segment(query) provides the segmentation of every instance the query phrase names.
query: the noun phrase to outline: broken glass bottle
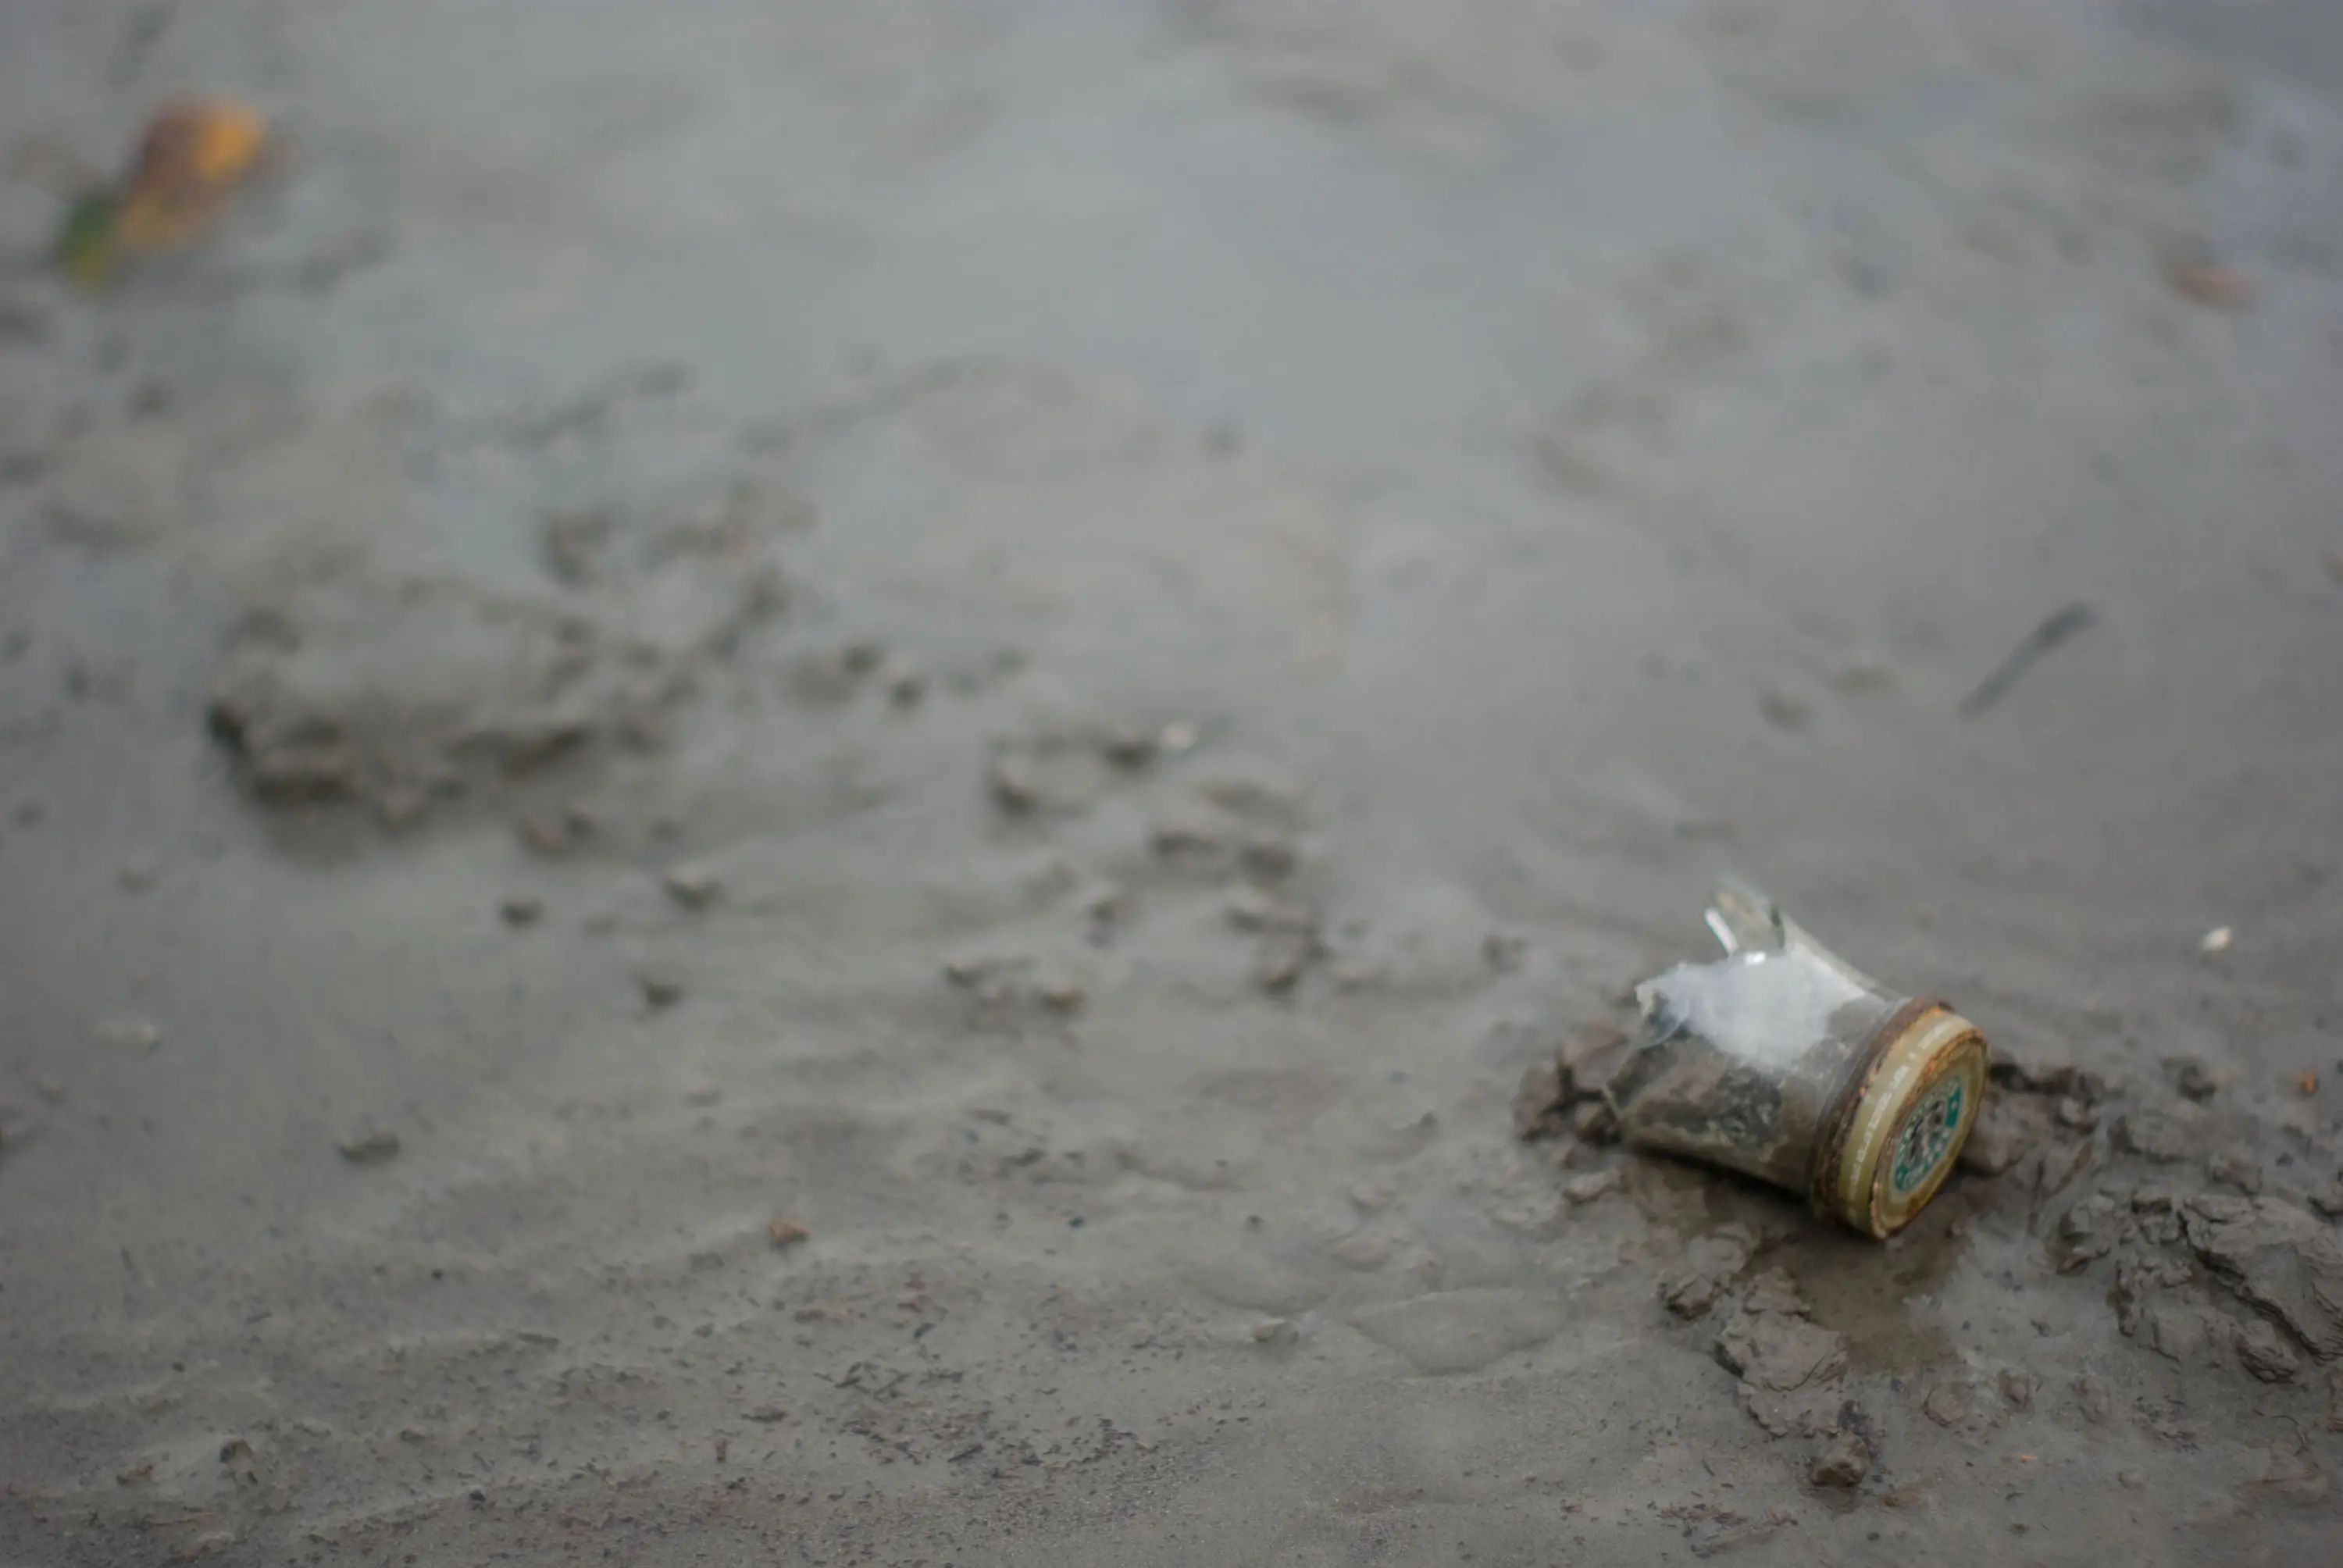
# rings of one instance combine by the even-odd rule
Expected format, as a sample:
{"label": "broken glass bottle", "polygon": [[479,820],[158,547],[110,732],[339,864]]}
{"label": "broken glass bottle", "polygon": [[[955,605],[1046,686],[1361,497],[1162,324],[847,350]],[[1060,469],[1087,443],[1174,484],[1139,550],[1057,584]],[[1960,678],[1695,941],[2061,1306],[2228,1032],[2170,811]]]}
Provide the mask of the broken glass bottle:
{"label": "broken glass bottle", "polygon": [[1976,1117],[1986,1082],[1987,1046],[1975,1027],[1940,1000],[1903,996],[1883,987],[1822,946],[1754,889],[1729,880],[1719,887],[1705,919],[1726,952],[1722,960],[1679,964],[1637,987],[1644,1032],[1605,1089],[1624,1137],[1639,1145],[1735,1170],[1805,1196],[1815,1209],[1877,1239],[1896,1233],[1930,1201],[1951,1171]]}

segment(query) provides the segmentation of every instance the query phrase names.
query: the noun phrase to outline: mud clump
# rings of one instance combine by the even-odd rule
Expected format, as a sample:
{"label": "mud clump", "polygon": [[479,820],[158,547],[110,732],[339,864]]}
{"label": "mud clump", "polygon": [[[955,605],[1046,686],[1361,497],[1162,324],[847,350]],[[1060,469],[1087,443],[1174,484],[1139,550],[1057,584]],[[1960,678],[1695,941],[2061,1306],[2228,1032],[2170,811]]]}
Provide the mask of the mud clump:
{"label": "mud clump", "polygon": [[1845,1432],[1825,1442],[1809,1467],[1809,1481],[1817,1487],[1845,1490],[1858,1487],[1869,1473],[1872,1459],[1869,1444],[1858,1432]]}
{"label": "mud clump", "polygon": [[1704,1315],[1725,1295],[1747,1267],[1755,1249],[1755,1238],[1745,1227],[1735,1223],[1687,1243],[1682,1263],[1661,1280],[1659,1294],[1669,1312],[1691,1320]]}
{"label": "mud clump", "polygon": [[1738,1398],[1745,1412],[1775,1437],[1833,1430],[1839,1401],[1835,1387],[1847,1367],[1845,1337],[1809,1321],[1806,1309],[1785,1273],[1770,1271],[1754,1280],[1718,1330],[1713,1352],[1720,1363],[1741,1378]]}
{"label": "mud clump", "polygon": [[2204,1194],[2184,1201],[2179,1209],[2187,1244],[2213,1276],[2284,1330],[2320,1361],[2343,1357],[2343,1250],[2328,1226],[2303,1211],[2276,1199]]}
{"label": "mud clump", "polygon": [[394,827],[417,820],[444,799],[511,785],[608,743],[653,746],[700,670],[730,653],[743,633],[779,608],[783,596],[779,573],[682,556],[595,600],[499,593],[452,577],[383,578],[364,572],[303,585],[247,612],[235,630],[206,709],[210,730],[233,757],[244,789],[264,804],[357,803]]}
{"label": "mud clump", "polygon": [[2130,1112],[2117,1121],[2112,1138],[2117,1150],[2159,1163],[2177,1163],[2195,1157],[2202,1139],[2201,1116],[2192,1103],[2167,1111],[2144,1111]]}
{"label": "mud clump", "polygon": [[1625,1059],[1630,1043],[1624,1032],[1606,1022],[1580,1026],[1560,1045],[1551,1064],[1539,1062],[1525,1070],[1513,1103],[1513,1120],[1516,1136],[1525,1141],[1537,1141],[1573,1132],[1584,1138],[1593,1132],[1597,1141],[1613,1121],[1604,1094],[1605,1086]]}

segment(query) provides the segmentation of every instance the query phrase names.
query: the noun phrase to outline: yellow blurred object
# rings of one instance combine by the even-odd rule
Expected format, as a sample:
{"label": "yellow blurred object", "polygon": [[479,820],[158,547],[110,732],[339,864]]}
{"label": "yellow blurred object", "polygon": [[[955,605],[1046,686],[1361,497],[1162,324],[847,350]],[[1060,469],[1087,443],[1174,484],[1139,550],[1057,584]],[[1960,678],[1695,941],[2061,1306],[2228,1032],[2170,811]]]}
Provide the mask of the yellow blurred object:
{"label": "yellow blurred object", "polygon": [[123,187],[116,216],[115,237],[126,251],[155,251],[187,242],[208,227],[229,196],[258,169],[270,150],[271,137],[266,119],[250,106],[226,99],[190,99],[166,105],[149,123]]}

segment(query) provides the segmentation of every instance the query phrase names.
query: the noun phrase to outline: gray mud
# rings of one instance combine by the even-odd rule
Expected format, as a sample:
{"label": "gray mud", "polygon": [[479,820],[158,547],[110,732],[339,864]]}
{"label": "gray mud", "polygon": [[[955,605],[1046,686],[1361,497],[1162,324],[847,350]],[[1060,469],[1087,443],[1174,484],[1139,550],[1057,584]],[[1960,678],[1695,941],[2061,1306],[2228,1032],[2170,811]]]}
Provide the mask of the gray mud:
{"label": "gray mud", "polygon": [[[107,163],[169,91],[239,92],[283,121],[287,170],[210,244],[87,302],[37,276],[48,198],[0,188],[0,1553],[21,1563],[600,1562],[2300,1563],[2331,1561],[2338,1521],[2343,899],[2343,44],[2312,0],[1218,3],[136,5],[56,0],[0,17],[0,137],[40,135]],[[1556,1067],[1616,1039],[1625,986],[1708,947],[1698,911],[1718,870],[1750,876],[1864,970],[1953,1001],[2014,1061],[1968,1169],[1892,1244],[1837,1232],[1785,1195],[1619,1149]],[[1964,719],[1957,706],[2065,605],[2090,614]]]}

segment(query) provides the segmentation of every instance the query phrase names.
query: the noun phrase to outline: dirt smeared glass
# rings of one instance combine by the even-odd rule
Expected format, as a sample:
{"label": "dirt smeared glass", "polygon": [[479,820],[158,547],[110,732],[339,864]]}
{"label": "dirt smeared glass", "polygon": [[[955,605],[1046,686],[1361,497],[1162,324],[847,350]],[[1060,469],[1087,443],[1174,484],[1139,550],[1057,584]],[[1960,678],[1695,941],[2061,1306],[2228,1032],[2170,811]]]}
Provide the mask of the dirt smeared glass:
{"label": "dirt smeared glass", "polygon": [[1949,1173],[1975,1120],[1985,1086],[1988,1048],[1976,1028],[1943,1002],[1893,992],[1829,951],[1755,890],[1730,880],[1720,885],[1705,917],[1726,953],[1720,960],[1676,965],[1636,988],[1644,1030],[1605,1090],[1624,1137],[1635,1144],[1731,1169],[1805,1196],[1815,1208],[1876,1238],[1894,1234],[1928,1203]]}

